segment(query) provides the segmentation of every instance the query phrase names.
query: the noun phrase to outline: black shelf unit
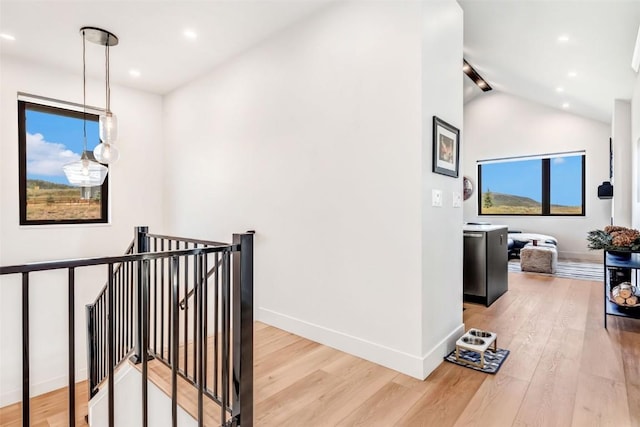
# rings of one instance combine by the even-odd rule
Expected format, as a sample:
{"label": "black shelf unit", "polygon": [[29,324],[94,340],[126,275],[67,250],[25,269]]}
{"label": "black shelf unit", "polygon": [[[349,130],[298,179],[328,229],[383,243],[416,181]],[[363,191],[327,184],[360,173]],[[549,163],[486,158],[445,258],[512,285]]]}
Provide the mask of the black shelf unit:
{"label": "black shelf unit", "polygon": [[[640,307],[621,307],[610,300],[610,293],[612,288],[623,281],[629,281],[633,283],[636,287],[640,286],[639,276],[640,274],[640,251],[632,251],[629,258],[617,255],[615,251],[610,251],[604,250],[604,257],[604,327],[607,328],[607,315],[635,318],[633,319],[640,319]],[[635,293],[640,297],[638,288]],[[612,282],[612,275],[616,276]],[[635,281],[631,280],[635,275]]]}

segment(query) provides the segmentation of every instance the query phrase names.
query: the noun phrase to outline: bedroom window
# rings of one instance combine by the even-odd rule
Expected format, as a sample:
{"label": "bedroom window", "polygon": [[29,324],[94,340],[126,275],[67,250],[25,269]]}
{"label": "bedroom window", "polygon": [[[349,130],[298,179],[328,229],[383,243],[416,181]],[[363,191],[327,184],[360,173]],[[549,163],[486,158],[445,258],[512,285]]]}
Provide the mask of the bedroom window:
{"label": "bedroom window", "polygon": [[478,162],[478,186],[481,190],[478,194],[478,211],[480,215],[521,215],[544,216],[585,216],[585,152],[573,152],[504,159],[495,159]]}
{"label": "bedroom window", "polygon": [[[19,203],[20,225],[108,223],[108,175],[102,186],[85,188],[69,185],[62,168],[66,164],[77,160],[82,156],[83,146],[83,107],[58,101],[47,100],[41,104],[19,98],[18,102],[19,156]],[[98,116],[92,112],[86,114],[88,156],[93,159],[92,149],[99,143]]]}

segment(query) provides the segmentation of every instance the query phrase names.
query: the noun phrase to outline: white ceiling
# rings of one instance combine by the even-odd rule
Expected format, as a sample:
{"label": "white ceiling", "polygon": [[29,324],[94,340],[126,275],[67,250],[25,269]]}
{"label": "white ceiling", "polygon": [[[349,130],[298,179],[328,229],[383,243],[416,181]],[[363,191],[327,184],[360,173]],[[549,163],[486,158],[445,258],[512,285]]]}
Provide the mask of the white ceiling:
{"label": "white ceiling", "polygon": [[[630,66],[640,21],[640,0],[573,0],[569,1],[511,0],[458,0],[464,11],[464,56],[494,89],[561,109],[564,102],[570,103],[566,111],[610,123],[614,99],[630,99],[636,75]],[[466,101],[482,92],[467,84],[465,95]],[[566,42],[557,41],[562,34],[570,39]],[[572,78],[567,76],[571,70],[578,74]],[[562,86],[563,92],[555,91]]]}
{"label": "white ceiling", "polygon": [[[79,31],[82,26],[100,27],[111,32],[119,38],[119,44],[110,50],[111,81],[150,92],[165,94],[208,71],[274,33],[316,11],[327,4],[322,1],[288,0],[198,0],[194,1],[162,0],[123,1],[119,0],[46,0],[42,1],[22,0],[0,0],[0,33],[8,33],[16,37],[15,41],[0,40],[0,53],[80,73],[82,69],[82,38]],[[104,78],[104,47],[87,42],[87,75]],[[186,28],[198,34],[197,40],[189,40],[182,34]],[[131,78],[129,69],[137,69],[142,74],[137,78]]]}
{"label": "white ceiling", "polygon": [[[15,41],[0,40],[0,53],[79,73],[81,69],[81,46],[80,27],[89,25],[107,29],[120,37],[120,44],[111,50],[111,82],[161,94],[165,94],[208,71],[294,22],[320,10],[330,2],[319,0],[202,0],[193,1],[159,0],[120,1],[116,0],[42,0],[0,0],[0,33],[9,33],[16,37]],[[640,0],[459,0],[465,15],[465,57],[495,89],[533,100],[557,108],[565,102],[570,104],[568,111],[610,123],[613,98],[630,99],[636,74],[629,68],[640,20]],[[103,48],[87,42],[87,67],[89,76],[103,78]],[[187,40],[182,34],[188,28],[198,32],[197,41]],[[480,92],[467,84],[465,95],[466,101]],[[130,69],[138,69],[142,75],[135,79],[128,74]],[[556,38],[567,34],[569,42],[559,43]],[[569,78],[567,72],[575,70],[577,77]],[[556,87],[564,87],[564,93],[556,93]]]}

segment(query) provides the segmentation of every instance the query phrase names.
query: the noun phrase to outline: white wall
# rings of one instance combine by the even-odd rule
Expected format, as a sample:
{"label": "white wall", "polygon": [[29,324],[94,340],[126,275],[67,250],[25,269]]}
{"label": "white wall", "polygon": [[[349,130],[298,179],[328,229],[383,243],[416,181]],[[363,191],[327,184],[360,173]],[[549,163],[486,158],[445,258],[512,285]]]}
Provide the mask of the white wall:
{"label": "white wall", "polygon": [[[161,118],[162,102],[161,97],[117,86],[112,86],[112,110],[118,115],[121,158],[110,170],[110,225],[56,226],[19,226],[18,185],[18,150],[17,91],[77,103],[82,103],[82,76],[41,67],[5,56],[1,57],[0,92],[0,265],[4,266],[45,260],[114,255],[122,254],[133,237],[133,230],[136,225],[149,225],[151,231],[161,232],[163,199],[162,184]],[[66,272],[33,274],[30,287],[31,343],[31,392],[35,395],[66,385],[67,325]],[[0,407],[20,399],[22,379],[21,366],[20,292],[19,277],[4,277],[0,281]],[[77,270],[76,285],[76,361],[80,380],[86,375],[85,336],[85,304],[93,301],[106,279],[106,269]],[[89,105],[104,105],[104,82],[88,79],[87,100]]]}
{"label": "white wall", "polygon": [[621,226],[630,227],[632,220],[631,198],[632,194],[631,185],[632,150],[631,137],[631,103],[626,100],[615,100],[614,104],[612,122],[612,134],[614,157],[614,173],[613,224]]}
{"label": "white wall", "polygon": [[[419,377],[424,377],[424,356],[461,325],[461,276],[453,274],[453,305],[436,308],[446,326],[423,328],[423,311],[441,303],[441,278],[461,269],[461,243],[450,243],[452,233],[460,234],[461,217],[446,209],[430,223],[431,210],[423,207],[425,191],[435,185],[447,192],[459,187],[459,180],[423,174],[424,162],[431,162],[428,146],[431,116],[436,111],[461,126],[461,12],[454,0],[425,5],[424,16],[420,2],[347,2],[337,4],[276,35],[199,80],[165,97],[166,200],[167,222],[171,233],[192,234],[214,239],[227,239],[228,234],[255,228],[256,315],[257,319]],[[450,72],[451,55],[458,61],[454,72],[460,79],[438,78],[437,89],[422,90],[424,67],[447,57],[443,72]],[[436,25],[428,16],[431,11],[444,18],[454,8],[455,19],[445,22],[442,33],[432,28],[441,43],[446,33],[455,37],[444,45],[428,40],[422,48],[422,37],[433,37],[422,25]],[[450,251],[424,249],[423,234],[431,235],[428,244]],[[434,99],[423,104],[424,95]]]}
{"label": "white wall", "polygon": [[542,233],[557,237],[560,258],[601,260],[600,252],[589,252],[585,243],[588,231],[602,228],[610,223],[611,211],[611,201],[597,199],[597,187],[609,177],[609,138],[611,129],[608,124],[581,117],[499,92],[493,91],[465,103],[464,118],[465,137],[464,152],[464,173],[477,183],[477,160],[580,150],[586,150],[586,215],[582,217],[553,217],[477,216],[477,187],[471,198],[464,202],[464,221],[480,220],[508,225],[512,229]]}
{"label": "white wall", "polygon": [[[463,128],[463,75],[461,71],[463,44],[463,12],[456,3],[440,2],[423,2],[422,85],[422,208],[422,329],[424,372],[430,372],[438,366],[463,332],[461,303],[463,295],[462,282],[462,230],[463,214],[462,209],[453,207],[453,193],[462,193],[462,158],[460,162],[460,176],[456,178],[432,173],[432,117],[436,116],[461,130],[461,146],[466,143],[466,132]],[[443,190],[443,207],[432,207],[432,189]],[[463,157],[462,147],[459,154]]]}
{"label": "white wall", "polygon": [[632,164],[631,183],[631,195],[630,200],[632,212],[632,227],[640,230],[640,183],[639,185],[640,175],[639,171],[640,163],[640,77],[639,73],[635,83],[631,104],[631,160]]}
{"label": "white wall", "polygon": [[[142,423],[142,372],[127,362],[116,371],[114,381],[114,425],[120,427],[139,427]],[[155,427],[172,427],[172,399],[149,379],[147,389],[148,393],[147,398],[148,410],[148,425]],[[108,412],[108,396],[109,386],[106,382],[88,404],[88,418],[90,427],[109,427]],[[181,427],[194,427],[198,425],[197,421],[178,404],[177,409],[177,425]]]}

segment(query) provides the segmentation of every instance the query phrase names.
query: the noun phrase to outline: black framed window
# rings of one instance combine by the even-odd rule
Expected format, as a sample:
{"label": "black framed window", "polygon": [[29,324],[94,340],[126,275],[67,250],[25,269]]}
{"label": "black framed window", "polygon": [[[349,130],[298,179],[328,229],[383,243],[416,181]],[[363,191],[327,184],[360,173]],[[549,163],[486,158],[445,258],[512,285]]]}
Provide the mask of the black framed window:
{"label": "black framed window", "polygon": [[506,159],[497,159],[478,162],[478,187],[482,190],[478,192],[478,215],[520,215],[543,216],[585,216],[585,171],[586,157],[584,152],[577,153],[564,153]]}
{"label": "black framed window", "polygon": [[69,184],[62,168],[66,164],[80,159],[83,151],[83,121],[86,115],[87,145],[87,155],[94,161],[92,150],[99,142],[98,115],[83,112],[76,109],[68,109],[19,100],[18,104],[19,152],[19,209],[21,225],[108,223],[108,175],[101,187],[77,187]]}

